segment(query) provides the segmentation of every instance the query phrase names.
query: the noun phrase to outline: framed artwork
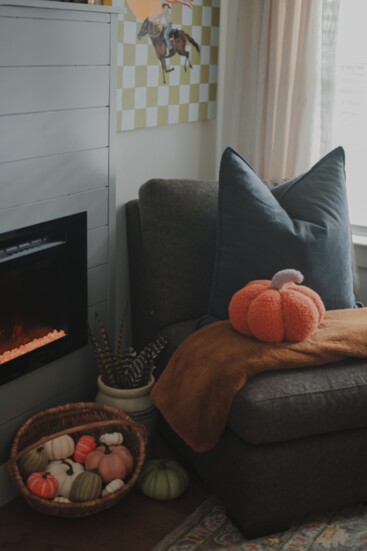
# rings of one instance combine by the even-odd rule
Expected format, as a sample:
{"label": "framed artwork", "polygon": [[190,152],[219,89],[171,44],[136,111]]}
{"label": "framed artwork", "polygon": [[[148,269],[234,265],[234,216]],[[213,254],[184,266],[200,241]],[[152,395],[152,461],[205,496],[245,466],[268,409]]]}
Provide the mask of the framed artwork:
{"label": "framed artwork", "polygon": [[216,108],[220,0],[112,0],[113,5],[122,8],[118,23],[117,116],[117,130],[122,131],[215,118]]}

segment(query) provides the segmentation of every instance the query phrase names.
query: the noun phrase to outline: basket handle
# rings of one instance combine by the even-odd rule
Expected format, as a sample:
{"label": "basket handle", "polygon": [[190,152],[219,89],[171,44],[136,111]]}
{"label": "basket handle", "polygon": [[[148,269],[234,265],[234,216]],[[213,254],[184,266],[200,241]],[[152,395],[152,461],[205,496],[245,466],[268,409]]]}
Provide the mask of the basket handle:
{"label": "basket handle", "polygon": [[27,453],[32,450],[40,447],[48,441],[57,438],[57,437],[73,433],[96,428],[102,428],[109,425],[126,425],[130,426],[135,429],[143,435],[144,435],[145,431],[139,424],[134,421],[130,422],[126,420],[111,419],[107,420],[99,421],[93,423],[89,423],[73,427],[68,428],[51,435],[45,436],[34,443],[30,445],[23,449],[14,456],[10,461],[17,461]]}

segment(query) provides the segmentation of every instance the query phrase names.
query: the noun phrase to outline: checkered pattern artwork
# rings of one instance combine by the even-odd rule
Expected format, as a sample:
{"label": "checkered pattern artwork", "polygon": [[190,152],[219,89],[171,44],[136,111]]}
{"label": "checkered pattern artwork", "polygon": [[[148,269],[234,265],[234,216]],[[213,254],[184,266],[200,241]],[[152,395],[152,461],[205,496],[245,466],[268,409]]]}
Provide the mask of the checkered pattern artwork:
{"label": "checkered pattern artwork", "polygon": [[[122,8],[118,23],[117,90],[117,130],[121,131],[215,118],[217,89],[219,21],[220,0],[193,0],[191,8],[175,0],[171,4],[172,29],[182,29],[200,46],[200,54],[189,41],[185,48],[189,53],[192,66],[184,68],[185,58],[176,54],[166,60],[167,68],[175,68],[170,72],[165,73],[164,84],[162,67],[152,42],[148,34],[138,40],[138,34],[142,27],[143,21],[137,18],[132,11],[133,0],[112,0],[113,5]],[[157,8],[161,9],[160,0]]]}

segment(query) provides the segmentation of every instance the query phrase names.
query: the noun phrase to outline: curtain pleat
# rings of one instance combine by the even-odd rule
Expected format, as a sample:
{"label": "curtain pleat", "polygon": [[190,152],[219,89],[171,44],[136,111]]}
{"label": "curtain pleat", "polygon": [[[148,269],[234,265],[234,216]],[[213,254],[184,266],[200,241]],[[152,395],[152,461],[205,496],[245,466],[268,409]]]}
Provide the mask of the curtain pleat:
{"label": "curtain pleat", "polygon": [[[263,179],[280,179],[294,176],[308,169],[320,157],[321,143],[324,149],[328,142],[327,132],[322,133],[322,125],[329,116],[328,110],[332,101],[332,83],[322,79],[322,70],[328,63],[330,76],[334,61],[332,57],[335,50],[335,38],[338,0],[222,0],[221,12],[226,15],[221,18],[220,40],[217,145],[217,162],[225,146],[230,145],[243,154]],[[330,32],[328,38],[324,38],[325,24]]]}

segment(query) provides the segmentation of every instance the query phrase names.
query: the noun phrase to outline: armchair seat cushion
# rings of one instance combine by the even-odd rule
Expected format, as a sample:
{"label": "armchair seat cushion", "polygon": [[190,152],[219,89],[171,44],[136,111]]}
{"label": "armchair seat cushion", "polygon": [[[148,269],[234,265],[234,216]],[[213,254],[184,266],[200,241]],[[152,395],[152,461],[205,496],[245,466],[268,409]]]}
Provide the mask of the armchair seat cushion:
{"label": "armchair seat cushion", "polygon": [[[249,444],[263,444],[280,442],[351,429],[367,427],[367,361],[363,359],[349,359],[321,366],[287,370],[279,370],[262,373],[251,378],[235,397],[228,422],[228,428]],[[163,329],[161,333],[168,337],[169,342],[163,362],[167,362],[174,351],[195,329],[197,320],[193,319],[170,325]]]}
{"label": "armchair seat cushion", "polygon": [[233,404],[228,424],[229,428],[248,443],[256,444],[286,441],[316,435],[358,428],[367,427],[367,361],[359,359],[349,359],[344,361],[321,366],[290,370],[281,370],[259,374],[249,380],[243,389],[238,392]]}

